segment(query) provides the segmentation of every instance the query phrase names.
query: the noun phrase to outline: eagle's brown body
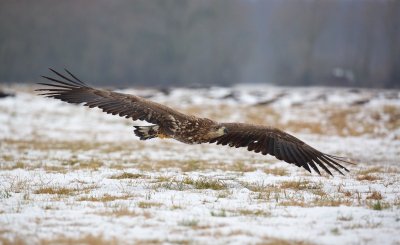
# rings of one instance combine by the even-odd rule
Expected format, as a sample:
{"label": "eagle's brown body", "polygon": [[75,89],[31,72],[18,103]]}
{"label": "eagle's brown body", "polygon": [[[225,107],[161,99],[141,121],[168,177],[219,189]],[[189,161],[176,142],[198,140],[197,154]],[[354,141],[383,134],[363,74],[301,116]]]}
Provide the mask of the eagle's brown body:
{"label": "eagle's brown body", "polygon": [[167,135],[177,140],[184,143],[191,144],[197,144],[206,143],[215,138],[222,136],[226,132],[225,128],[220,125],[219,123],[214,121],[207,118],[200,118],[192,116],[188,116],[190,117],[186,120],[180,121],[176,121],[177,127],[173,135]]}
{"label": "eagle's brown body", "polygon": [[197,144],[206,143],[215,138],[222,136],[226,132],[225,127],[222,127],[220,123],[214,121],[207,118],[201,118],[193,116],[179,117],[179,119],[175,118],[172,114],[169,118],[173,127],[167,129],[157,126],[159,125],[145,126],[135,126],[135,134],[140,137],[140,139],[144,140],[157,137],[160,138],[172,138],[181,142],[188,144]]}
{"label": "eagle's brown body", "polygon": [[138,96],[97,89],[90,87],[66,70],[70,77],[65,76],[53,70],[52,71],[62,79],[56,79],[44,76],[43,77],[56,83],[39,83],[51,87],[37,90],[44,91],[43,95],[61,100],[70,103],[78,104],[83,103],[91,108],[98,107],[107,113],[137,120],[144,120],[154,125],[148,126],[135,126],[135,133],[141,140],[145,140],[157,137],[162,138],[171,138],[187,144],[214,143],[236,147],[245,147],[250,151],[265,154],[271,154],[279,159],[306,169],[311,172],[310,167],[320,174],[318,166],[330,174],[329,167],[342,174],[341,170],[349,171],[339,163],[346,161],[342,158],[320,152],[297,138],[276,128],[266,126],[240,123],[220,123],[207,118],[201,118],[181,113],[171,108]]}

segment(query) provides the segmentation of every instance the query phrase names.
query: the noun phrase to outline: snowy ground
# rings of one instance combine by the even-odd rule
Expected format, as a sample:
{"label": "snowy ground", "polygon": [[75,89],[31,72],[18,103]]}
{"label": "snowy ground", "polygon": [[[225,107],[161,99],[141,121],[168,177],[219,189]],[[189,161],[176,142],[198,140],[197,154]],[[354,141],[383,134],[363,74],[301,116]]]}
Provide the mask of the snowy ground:
{"label": "snowy ground", "polygon": [[43,244],[76,243],[98,244],[123,243],[190,243],[215,244],[229,243],[276,244],[400,244],[400,92],[350,89],[253,87],[238,86],[231,88],[152,90],[140,89],[124,91],[145,96],[185,112],[224,121],[236,121],[269,124],[286,130],[327,153],[349,157],[359,164],[347,167],[351,170],[346,176],[318,176],[268,156],[263,156],[240,149],[211,145],[186,145],[170,140],[139,141],[134,135],[132,125],[144,124],[102,113],[99,109],[90,109],[36,96],[30,87],[23,86],[2,87],[3,90],[16,93],[15,97],[0,98],[0,243],[36,243]]}

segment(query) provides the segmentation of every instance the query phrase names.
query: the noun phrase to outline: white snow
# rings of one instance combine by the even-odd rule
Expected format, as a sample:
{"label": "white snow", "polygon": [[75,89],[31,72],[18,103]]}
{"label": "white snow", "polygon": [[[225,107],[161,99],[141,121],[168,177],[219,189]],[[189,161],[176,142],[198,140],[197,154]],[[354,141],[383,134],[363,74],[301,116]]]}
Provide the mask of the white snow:
{"label": "white snow", "polygon": [[[225,121],[263,122],[283,127],[311,145],[327,153],[352,158],[358,165],[346,165],[351,171],[344,176],[337,174],[333,177],[318,175],[268,156],[253,153],[246,150],[212,145],[186,145],[175,141],[154,139],[140,142],[133,133],[133,125],[147,124],[105,114],[97,109],[90,109],[40,97],[31,92],[29,87],[7,87],[17,95],[0,99],[0,243],[23,241],[28,243],[59,242],[63,239],[84,243],[88,235],[107,241],[115,239],[118,243],[151,242],[162,243],[245,244],[262,243],[279,239],[316,244],[398,244],[400,225],[400,91],[360,90],[317,88],[291,88],[240,85],[232,88],[189,89],[175,88],[167,95],[155,90],[131,89],[122,92],[154,96],[150,98],[186,112]],[[334,114],[345,110],[343,128]],[[321,125],[320,129],[300,127],[297,123]],[[196,185],[196,181],[220,185],[215,188]],[[124,173],[134,174],[127,178],[115,178]],[[274,98],[279,98],[266,105],[261,104]],[[365,99],[369,101],[358,105],[354,103]],[[301,187],[290,187],[299,182]],[[270,113],[279,113],[278,118]]]}

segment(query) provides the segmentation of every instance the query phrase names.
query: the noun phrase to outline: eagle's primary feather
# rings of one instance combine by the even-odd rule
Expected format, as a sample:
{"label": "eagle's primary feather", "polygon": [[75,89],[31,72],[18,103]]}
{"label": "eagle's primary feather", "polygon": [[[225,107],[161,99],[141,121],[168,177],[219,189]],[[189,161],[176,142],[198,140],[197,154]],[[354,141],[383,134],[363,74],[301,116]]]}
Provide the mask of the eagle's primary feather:
{"label": "eagle's primary feather", "polygon": [[50,87],[38,90],[43,96],[59,99],[68,103],[79,104],[92,108],[97,107],[107,113],[135,120],[143,120],[156,125],[140,127],[136,126],[135,134],[143,140],[158,137],[169,137],[188,144],[213,143],[235,147],[245,147],[250,151],[258,153],[273,155],[280,160],[302,167],[311,172],[310,167],[319,174],[321,174],[318,166],[331,175],[330,168],[342,174],[342,170],[349,171],[341,164],[350,163],[343,158],[323,153],[310,146],[297,138],[276,128],[258,125],[239,123],[220,123],[207,118],[202,118],[184,114],[163,105],[138,96],[92,88],[83,82],[67,70],[65,70],[69,77],[54,70],[49,69],[59,77],[57,79],[46,76],[42,76],[53,83],[38,83]]}

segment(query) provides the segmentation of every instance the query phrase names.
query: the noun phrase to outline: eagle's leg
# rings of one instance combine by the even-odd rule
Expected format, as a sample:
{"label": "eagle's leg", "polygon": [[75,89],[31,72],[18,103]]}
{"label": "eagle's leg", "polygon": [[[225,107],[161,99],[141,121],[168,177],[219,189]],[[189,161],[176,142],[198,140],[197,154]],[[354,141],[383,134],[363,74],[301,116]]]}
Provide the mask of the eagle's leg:
{"label": "eagle's leg", "polygon": [[159,126],[157,125],[152,125],[150,126],[134,126],[135,128],[134,132],[136,136],[137,136],[141,139],[139,140],[145,140],[157,137],[159,137]]}

